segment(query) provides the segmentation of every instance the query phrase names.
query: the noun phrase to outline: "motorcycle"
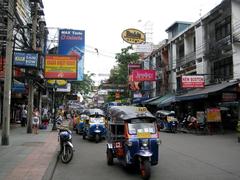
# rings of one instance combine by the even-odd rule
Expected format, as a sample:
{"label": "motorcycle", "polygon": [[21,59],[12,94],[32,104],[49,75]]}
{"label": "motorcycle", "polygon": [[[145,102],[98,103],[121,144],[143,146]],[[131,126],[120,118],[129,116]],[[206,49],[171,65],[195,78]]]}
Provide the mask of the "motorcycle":
{"label": "motorcycle", "polygon": [[67,163],[68,163],[72,160],[73,154],[73,150],[72,137],[72,133],[69,129],[61,127],[59,129],[58,136],[58,140],[60,143],[60,152],[59,154],[61,158],[61,161],[66,164]]}

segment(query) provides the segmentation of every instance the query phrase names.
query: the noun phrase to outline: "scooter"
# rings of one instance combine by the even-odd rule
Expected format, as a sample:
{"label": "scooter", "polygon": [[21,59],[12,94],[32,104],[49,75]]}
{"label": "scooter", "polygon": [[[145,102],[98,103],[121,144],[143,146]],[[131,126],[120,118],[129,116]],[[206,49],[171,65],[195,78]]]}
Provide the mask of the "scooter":
{"label": "scooter", "polygon": [[72,160],[73,154],[73,150],[72,137],[72,133],[69,129],[65,128],[61,128],[63,127],[59,128],[58,139],[60,143],[60,154],[59,154],[61,158],[61,161],[66,164],[67,163],[68,163]]}

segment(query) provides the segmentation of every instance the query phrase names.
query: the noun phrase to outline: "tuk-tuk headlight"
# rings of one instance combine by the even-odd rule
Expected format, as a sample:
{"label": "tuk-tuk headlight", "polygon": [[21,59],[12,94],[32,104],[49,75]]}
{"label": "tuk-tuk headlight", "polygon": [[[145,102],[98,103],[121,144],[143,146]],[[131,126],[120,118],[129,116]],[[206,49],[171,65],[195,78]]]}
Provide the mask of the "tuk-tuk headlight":
{"label": "tuk-tuk headlight", "polygon": [[142,145],[143,147],[147,147],[148,145],[148,141],[146,140],[144,141],[142,141]]}
{"label": "tuk-tuk headlight", "polygon": [[132,142],[130,141],[126,141],[126,145],[128,146],[132,146]]}

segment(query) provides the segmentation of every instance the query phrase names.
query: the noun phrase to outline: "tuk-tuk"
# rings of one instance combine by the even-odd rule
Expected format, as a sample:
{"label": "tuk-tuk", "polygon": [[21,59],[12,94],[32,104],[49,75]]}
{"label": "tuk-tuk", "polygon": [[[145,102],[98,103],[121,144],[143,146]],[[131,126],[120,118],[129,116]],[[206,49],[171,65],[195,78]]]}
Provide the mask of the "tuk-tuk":
{"label": "tuk-tuk", "polygon": [[177,131],[178,124],[178,120],[177,119],[174,111],[160,110],[159,110],[156,112],[157,124],[159,130],[161,129],[172,132],[172,133],[176,133]]}
{"label": "tuk-tuk", "polygon": [[89,120],[89,116],[85,113],[83,113],[79,115],[79,120],[77,122],[76,129],[76,133],[79,134],[83,134],[84,126],[87,120],[88,121]]}
{"label": "tuk-tuk", "polygon": [[132,167],[140,171],[140,173],[143,179],[149,179],[151,174],[151,165],[157,165],[159,157],[159,146],[160,142],[159,137],[159,133],[157,130],[156,122],[156,118],[144,107],[126,106],[116,106],[111,108],[109,112],[110,116],[108,128],[108,135],[107,140],[108,140],[106,153],[107,157],[107,161],[108,165],[113,165],[114,161],[114,158],[116,158],[126,167]]}
{"label": "tuk-tuk", "polygon": [[93,139],[97,142],[96,143],[100,141],[101,139],[106,137],[106,130],[107,132],[106,125],[106,118],[104,112],[100,109],[94,108],[96,109],[89,109],[88,119],[84,125],[83,132],[83,139],[86,139],[86,137],[89,139]]}

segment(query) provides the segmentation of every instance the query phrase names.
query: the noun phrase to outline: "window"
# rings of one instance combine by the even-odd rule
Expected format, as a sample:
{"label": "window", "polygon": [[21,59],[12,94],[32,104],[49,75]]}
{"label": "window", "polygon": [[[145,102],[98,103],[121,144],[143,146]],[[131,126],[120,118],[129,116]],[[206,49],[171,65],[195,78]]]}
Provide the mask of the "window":
{"label": "window", "polygon": [[231,18],[230,16],[226,18],[219,22],[215,24],[215,35],[216,41],[218,41],[226,37],[231,34]]}
{"label": "window", "polygon": [[214,79],[221,79],[225,80],[230,79],[233,77],[233,64],[232,57],[229,57],[231,58],[227,58],[216,62],[214,62]]}

